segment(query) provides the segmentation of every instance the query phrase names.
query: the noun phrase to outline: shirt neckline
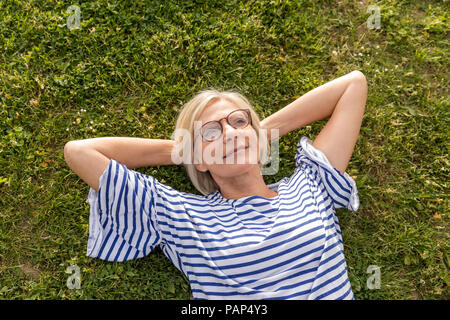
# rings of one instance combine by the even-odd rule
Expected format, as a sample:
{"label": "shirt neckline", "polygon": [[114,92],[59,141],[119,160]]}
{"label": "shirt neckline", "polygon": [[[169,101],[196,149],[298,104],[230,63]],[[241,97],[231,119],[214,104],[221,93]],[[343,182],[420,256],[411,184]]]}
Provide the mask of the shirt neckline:
{"label": "shirt neckline", "polygon": [[278,182],[267,185],[270,189],[277,192],[277,194],[275,197],[269,198],[256,195],[251,195],[236,199],[230,199],[223,197],[219,190],[211,194],[210,195],[212,199],[215,199],[221,201],[219,202],[235,203],[248,202],[254,199],[257,199],[262,200],[268,202],[272,202],[278,200],[280,195],[279,187],[280,183],[284,180],[284,178],[279,181]]}

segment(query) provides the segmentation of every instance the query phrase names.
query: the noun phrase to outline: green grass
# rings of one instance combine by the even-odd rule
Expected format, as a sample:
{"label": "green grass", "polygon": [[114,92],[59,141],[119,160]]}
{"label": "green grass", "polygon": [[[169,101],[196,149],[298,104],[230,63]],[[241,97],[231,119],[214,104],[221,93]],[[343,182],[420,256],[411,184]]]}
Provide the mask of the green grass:
{"label": "green grass", "polygon": [[[448,299],[450,282],[448,156],[449,128],[449,49],[449,4],[443,1],[259,1],[243,4],[233,1],[91,1],[81,3],[81,29],[69,30],[66,25],[70,1],[27,0],[5,0],[0,2],[0,132],[0,299],[192,299],[188,282],[158,248],[145,258],[121,263],[112,263],[86,257],[89,206],[86,202],[89,188],[64,162],[63,145],[71,140],[105,136],[125,136],[170,139],[179,108],[198,91],[207,87],[239,90],[250,99],[262,119],[280,109],[311,89],[354,70],[361,70],[368,80],[369,92],[361,132],[347,171],[357,182],[361,204],[359,212],[338,209],[350,279],[356,299]],[[303,134],[314,139],[327,121],[323,120],[294,131],[280,139],[281,167],[276,175],[266,177],[266,183],[274,182],[293,173],[295,145]],[[179,190],[198,194],[180,166],[162,166],[136,170],[154,176]],[[81,290],[68,290],[66,268],[74,263],[81,268]],[[369,265],[380,266],[382,288],[370,290],[366,285]],[[368,29],[366,23],[371,13],[365,13],[369,4],[379,5],[381,15],[381,29]]]}

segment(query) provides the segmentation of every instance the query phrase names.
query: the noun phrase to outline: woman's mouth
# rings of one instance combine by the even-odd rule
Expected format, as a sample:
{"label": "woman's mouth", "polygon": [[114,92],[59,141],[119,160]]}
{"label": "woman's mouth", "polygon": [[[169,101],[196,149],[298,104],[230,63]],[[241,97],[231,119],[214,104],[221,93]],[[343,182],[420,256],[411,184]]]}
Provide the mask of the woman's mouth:
{"label": "woman's mouth", "polygon": [[242,150],[248,149],[248,146],[244,146],[246,147],[239,147],[234,149],[234,151],[232,151],[226,154],[223,158],[225,158]]}

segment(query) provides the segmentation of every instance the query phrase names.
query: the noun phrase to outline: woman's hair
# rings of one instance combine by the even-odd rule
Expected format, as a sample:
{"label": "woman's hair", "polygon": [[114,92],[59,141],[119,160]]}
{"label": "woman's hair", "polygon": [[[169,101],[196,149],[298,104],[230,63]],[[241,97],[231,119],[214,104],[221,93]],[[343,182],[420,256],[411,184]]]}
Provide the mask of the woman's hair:
{"label": "woman's hair", "polygon": [[[220,189],[211,175],[209,171],[205,172],[198,171],[194,165],[194,121],[198,121],[204,109],[209,106],[223,99],[229,101],[239,108],[250,109],[251,123],[256,132],[258,138],[260,142],[260,160],[258,163],[260,168],[269,161],[270,144],[265,134],[260,135],[260,122],[259,117],[253,108],[248,99],[238,92],[232,90],[226,91],[220,91],[216,89],[205,89],[196,94],[191,100],[184,104],[177,118],[175,131],[171,138],[175,136],[176,148],[181,155],[186,150],[190,150],[189,155],[189,161],[183,161],[182,164],[186,170],[191,181],[197,190],[205,196]],[[181,131],[189,132],[191,139],[180,139],[180,135],[174,134]],[[183,159],[185,159],[185,155],[182,155]]]}

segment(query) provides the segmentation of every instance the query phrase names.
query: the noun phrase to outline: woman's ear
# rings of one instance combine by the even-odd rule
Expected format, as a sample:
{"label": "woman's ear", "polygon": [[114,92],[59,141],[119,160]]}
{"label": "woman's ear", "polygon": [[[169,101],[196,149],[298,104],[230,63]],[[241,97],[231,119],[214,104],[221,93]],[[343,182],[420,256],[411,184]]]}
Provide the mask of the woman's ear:
{"label": "woman's ear", "polygon": [[203,172],[207,172],[208,170],[208,168],[202,163],[198,164],[194,164],[195,167],[197,171]]}
{"label": "woman's ear", "polygon": [[200,157],[202,153],[201,149],[199,149],[198,145],[196,150],[196,146],[194,146],[194,167],[195,167],[197,171],[204,172],[205,172],[208,170],[206,166],[203,162],[203,159],[201,158]]}

